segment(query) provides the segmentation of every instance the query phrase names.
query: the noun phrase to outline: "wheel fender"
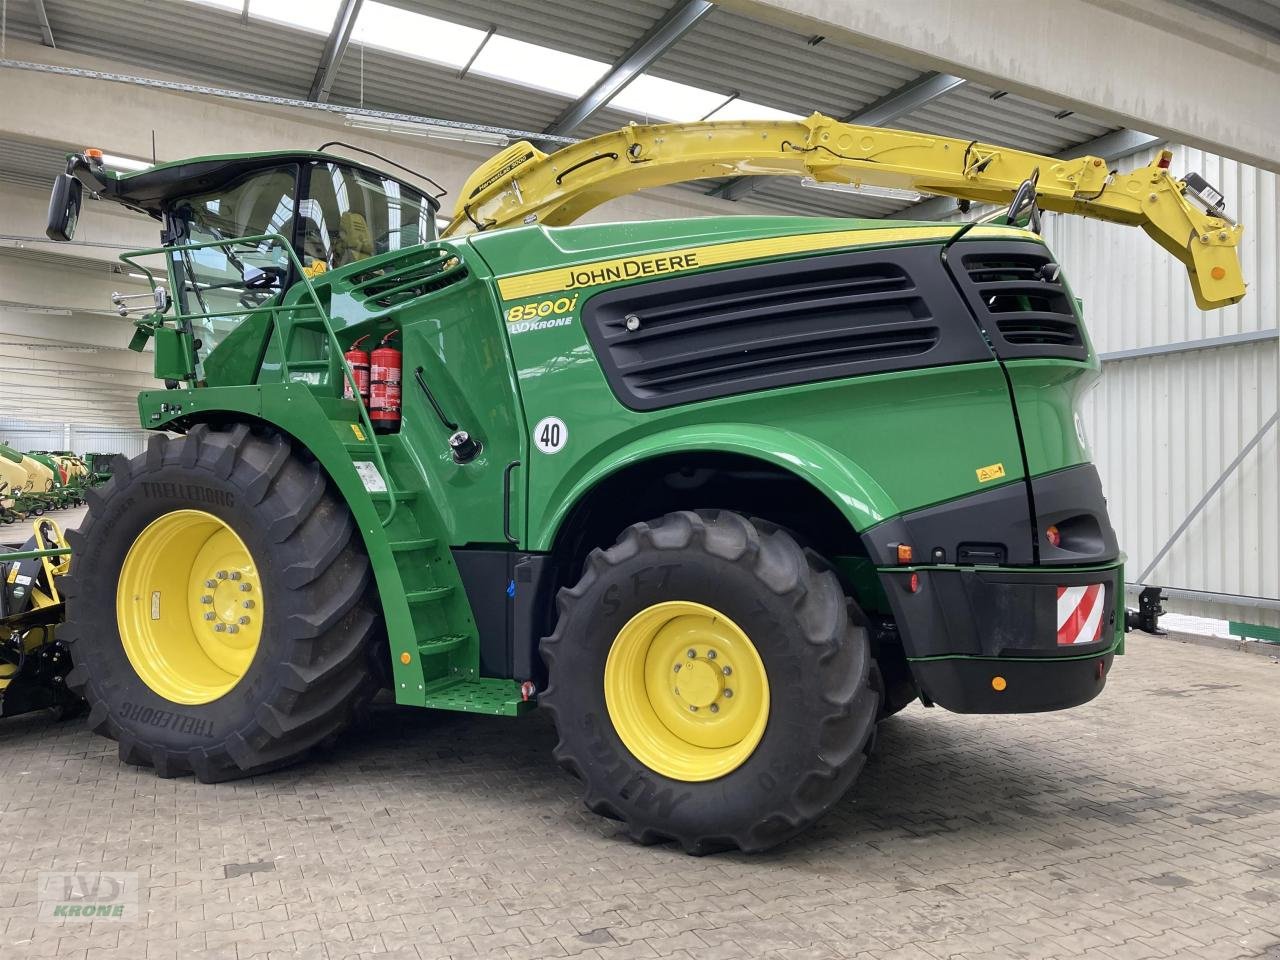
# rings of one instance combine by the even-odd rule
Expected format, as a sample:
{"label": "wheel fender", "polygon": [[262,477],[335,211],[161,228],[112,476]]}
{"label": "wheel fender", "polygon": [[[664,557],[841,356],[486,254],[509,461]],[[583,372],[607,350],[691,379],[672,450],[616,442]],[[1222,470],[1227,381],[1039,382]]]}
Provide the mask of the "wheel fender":
{"label": "wheel fender", "polygon": [[822,443],[775,426],[748,423],[728,422],[677,427],[644,437],[603,455],[583,473],[573,472],[553,491],[548,501],[550,508],[541,523],[531,527],[531,549],[548,550],[574,506],[600,482],[622,469],[650,458],[680,452],[720,452],[746,455],[784,468],[819,489],[842,513],[857,533],[900,512],[880,484],[854,461]]}
{"label": "wheel fender", "polygon": [[[184,399],[184,410],[152,426],[163,428],[168,422],[181,421],[185,426],[204,421],[216,421],[230,417],[255,420],[286,435],[307,448],[328,475],[351,510],[372,565],[392,656],[391,668],[397,692],[410,691],[399,702],[415,702],[413,694],[421,699],[426,680],[416,646],[414,623],[392,549],[377,507],[363,484],[345,447],[318,403],[307,388],[293,383],[255,388],[206,388],[188,393],[200,395]],[[476,628],[451,556],[444,550],[437,565],[437,574],[456,590],[447,614],[452,633],[473,633]],[[439,530],[444,526],[429,496],[416,503],[412,511],[421,525]],[[401,655],[410,653],[407,664]]]}

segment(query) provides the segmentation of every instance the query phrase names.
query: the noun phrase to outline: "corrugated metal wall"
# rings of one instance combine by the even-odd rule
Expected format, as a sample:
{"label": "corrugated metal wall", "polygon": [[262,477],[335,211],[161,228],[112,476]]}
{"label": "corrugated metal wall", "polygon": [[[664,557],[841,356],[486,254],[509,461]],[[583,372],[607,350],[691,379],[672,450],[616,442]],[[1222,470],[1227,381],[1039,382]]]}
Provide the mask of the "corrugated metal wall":
{"label": "corrugated metal wall", "polygon": [[6,417],[0,419],[0,441],[18,451],[25,452],[32,450],[56,450],[65,448],[65,424],[49,422],[35,422]]}
{"label": "corrugated metal wall", "polygon": [[[1140,577],[1191,511],[1277,411],[1277,382],[1280,377],[1280,341],[1269,338],[1252,343],[1104,362],[1104,377],[1086,400],[1083,413],[1119,537],[1129,557],[1129,580]],[[1207,314],[1196,309],[1183,267],[1138,231],[1071,217],[1049,216],[1044,233],[1083,304],[1094,344],[1101,354],[1233,334],[1274,330],[1278,326],[1280,209],[1276,175],[1190,148],[1174,147],[1173,171],[1201,171],[1227,198],[1227,211],[1246,225],[1243,256],[1249,291],[1243,303]],[[1143,581],[1147,585],[1241,596],[1239,601],[1207,603],[1180,598],[1169,600],[1170,610],[1280,625],[1280,457],[1280,427],[1273,423]],[[1150,162],[1151,155],[1138,155],[1121,162],[1124,169]]]}
{"label": "corrugated metal wall", "polygon": [[107,453],[119,453],[131,457],[142,453],[152,434],[138,429],[91,425],[72,424],[71,429],[71,449],[78,453],[92,452]]}
{"label": "corrugated metal wall", "polygon": [[32,421],[8,417],[0,417],[0,441],[20,451],[69,449],[78,454],[89,452],[110,453],[122,453],[131,457],[143,452],[150,434],[139,429],[85,424]]}

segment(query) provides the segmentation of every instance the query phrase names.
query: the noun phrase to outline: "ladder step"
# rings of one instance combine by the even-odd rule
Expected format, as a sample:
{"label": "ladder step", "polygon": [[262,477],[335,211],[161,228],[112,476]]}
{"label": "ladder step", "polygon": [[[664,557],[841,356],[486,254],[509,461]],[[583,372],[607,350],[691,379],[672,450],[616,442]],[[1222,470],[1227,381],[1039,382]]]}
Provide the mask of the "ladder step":
{"label": "ladder step", "polygon": [[417,550],[424,550],[434,548],[438,541],[434,538],[423,537],[419,538],[396,541],[389,542],[390,549],[394,552],[407,552]]}
{"label": "ladder step", "polygon": [[435,681],[428,685],[423,705],[430,708],[496,715],[517,716],[532,708],[535,704],[523,700],[515,681],[490,678],[480,678],[475,680],[446,679]]}
{"label": "ladder step", "polygon": [[457,648],[466,641],[466,637],[459,635],[445,635],[418,642],[418,648],[421,656],[429,656],[449,652]]}
{"label": "ladder step", "polygon": [[439,601],[452,594],[454,588],[450,586],[441,586],[422,590],[406,592],[404,596],[407,602],[411,604]]}

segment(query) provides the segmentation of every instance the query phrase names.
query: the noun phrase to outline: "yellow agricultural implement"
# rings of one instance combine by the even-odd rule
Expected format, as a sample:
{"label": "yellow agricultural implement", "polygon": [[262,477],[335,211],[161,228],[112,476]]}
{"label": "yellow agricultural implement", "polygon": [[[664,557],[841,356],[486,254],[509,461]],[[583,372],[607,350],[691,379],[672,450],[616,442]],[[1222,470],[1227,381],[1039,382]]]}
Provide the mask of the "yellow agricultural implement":
{"label": "yellow agricultural implement", "polygon": [[0,718],[54,706],[65,713],[74,711],[79,701],[66,687],[65,677],[71,665],[68,655],[56,637],[56,630],[63,617],[63,601],[57,582],[69,570],[71,562],[70,550],[57,523],[47,517],[33,522],[33,535],[20,550],[0,547],[0,575],[4,580],[0,592]]}

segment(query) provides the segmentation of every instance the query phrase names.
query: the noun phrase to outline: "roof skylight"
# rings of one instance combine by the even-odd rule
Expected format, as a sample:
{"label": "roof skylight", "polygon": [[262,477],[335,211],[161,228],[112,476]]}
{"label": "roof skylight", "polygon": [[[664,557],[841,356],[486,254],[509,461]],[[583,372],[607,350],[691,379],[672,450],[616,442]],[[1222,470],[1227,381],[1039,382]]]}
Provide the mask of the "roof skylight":
{"label": "roof skylight", "polygon": [[464,66],[485,38],[484,31],[370,0],[362,6],[351,36],[352,42],[366,45],[456,68]]}
{"label": "roof skylight", "polygon": [[[249,0],[249,17],[296,27],[312,32],[326,34],[331,30],[341,0]],[[242,13],[244,8],[243,0],[191,0],[201,4],[231,11],[237,14]]]}
{"label": "roof skylight", "polygon": [[632,113],[638,118],[678,122],[697,121],[725,102],[725,95],[689,85],[656,77],[648,74],[641,74],[619,92],[609,103],[609,109]]}
{"label": "roof skylight", "polygon": [[610,69],[605,63],[523,41],[494,34],[484,48],[471,68],[471,72],[575,99],[584,93]]}
{"label": "roof skylight", "polygon": [[[518,39],[495,34],[375,0],[365,0],[351,34],[351,42],[456,69],[469,66],[470,73],[571,99],[582,96],[611,69],[609,64]],[[719,120],[799,120],[803,116],[732,96],[645,73],[637,76],[610,100],[607,107],[643,122],[693,122],[704,118]],[[313,33],[326,35],[332,30],[341,0],[249,0],[250,18],[286,25]],[[188,0],[240,14],[245,0]]]}

